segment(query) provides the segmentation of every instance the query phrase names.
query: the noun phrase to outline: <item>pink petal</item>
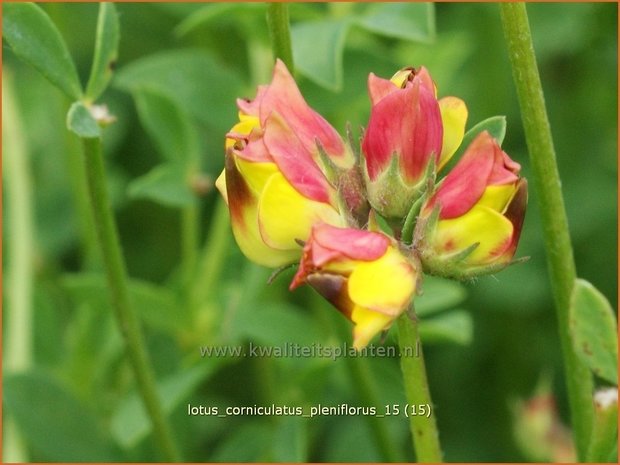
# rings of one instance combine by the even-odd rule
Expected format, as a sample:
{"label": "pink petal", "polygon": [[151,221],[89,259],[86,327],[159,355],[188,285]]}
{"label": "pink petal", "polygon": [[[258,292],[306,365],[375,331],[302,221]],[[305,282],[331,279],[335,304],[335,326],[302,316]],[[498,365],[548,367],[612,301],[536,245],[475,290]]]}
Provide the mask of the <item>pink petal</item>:
{"label": "pink petal", "polygon": [[237,105],[240,111],[247,115],[255,116],[258,117],[261,103],[267,90],[268,86],[262,85],[257,86],[257,92],[256,96],[253,100],[243,99],[237,99]]}
{"label": "pink petal", "polygon": [[337,252],[345,258],[356,260],[371,261],[379,258],[384,255],[390,243],[389,237],[379,233],[349,228],[339,228],[326,224],[319,224],[314,227],[311,237],[318,244],[323,248],[332,250]]}
{"label": "pink petal", "polygon": [[495,159],[495,142],[488,132],[484,131],[476,137],[469,146],[459,162],[446,177],[426,209],[432,209],[437,201],[441,206],[440,219],[447,219],[459,217],[469,211],[484,193]]}
{"label": "pink petal", "polygon": [[519,164],[515,162],[504,152],[501,149],[497,143],[495,143],[494,164],[488,181],[488,185],[500,185],[513,183],[518,180],[518,174],[521,168]]}
{"label": "pink petal", "polygon": [[422,86],[426,88],[434,97],[436,93],[434,81],[432,79],[429,72],[423,65],[420,69],[415,72],[415,76],[413,82],[417,80],[421,81]]}
{"label": "pink petal", "polygon": [[389,80],[378,77],[373,73],[370,73],[368,80],[368,90],[372,105],[375,105],[386,96],[399,89],[396,85]]}
{"label": "pink petal", "polygon": [[386,169],[394,152],[400,156],[405,177],[411,181],[417,180],[425,170],[432,153],[440,154],[442,141],[442,128],[441,117],[438,104],[428,90],[421,86],[419,82],[410,87],[393,92],[386,96],[373,107],[362,145],[366,160],[368,173],[371,180],[375,180],[382,171]]}
{"label": "pink petal", "polygon": [[416,114],[416,118],[413,129],[412,146],[410,151],[405,151],[401,159],[401,165],[406,175],[409,180],[417,180],[424,174],[430,157],[434,154],[438,163],[443,141],[443,125],[438,103],[431,91],[420,85],[418,102],[419,108]]}
{"label": "pink petal", "polygon": [[308,149],[301,141],[298,134],[293,129],[281,116],[273,112],[266,122],[263,140],[269,153],[285,177],[299,193],[310,199],[326,203],[331,203],[333,189],[317,165]]}
{"label": "pink petal", "polygon": [[289,126],[297,135],[302,145],[311,153],[316,153],[316,141],[318,140],[328,155],[333,156],[344,156],[344,144],[335,129],[323,118],[308,106],[300,92],[293,78],[282,61],[277,60],[272,81],[262,99],[260,110],[260,120],[263,127],[273,111],[279,113]]}

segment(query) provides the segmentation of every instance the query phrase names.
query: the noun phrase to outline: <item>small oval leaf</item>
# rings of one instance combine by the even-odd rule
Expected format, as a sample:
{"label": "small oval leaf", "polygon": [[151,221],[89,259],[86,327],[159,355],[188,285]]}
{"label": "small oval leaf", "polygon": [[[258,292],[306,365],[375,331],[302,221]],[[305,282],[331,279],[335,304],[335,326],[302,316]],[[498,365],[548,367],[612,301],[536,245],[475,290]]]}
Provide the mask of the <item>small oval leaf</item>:
{"label": "small oval leaf", "polygon": [[617,385],[618,381],[617,364],[618,352],[617,329],[613,309],[605,297],[590,283],[582,279],[576,279],[572,293],[569,317],[569,324],[573,346],[578,357],[598,376]]}
{"label": "small oval leaf", "polygon": [[17,56],[35,68],[53,84],[59,88],[73,100],[78,100],[83,93],[76,68],[63,39],[58,30],[45,12],[39,7],[32,3],[6,3],[3,7],[3,17],[2,22],[3,36],[10,45]]}
{"label": "small oval leaf", "polygon": [[73,132],[81,138],[96,138],[101,136],[101,130],[97,122],[93,117],[90,112],[82,102],[74,102],[70,108],[67,117],[67,128]]}
{"label": "small oval leaf", "polygon": [[118,47],[120,35],[118,15],[115,7],[113,3],[104,2],[100,4],[97,28],[95,49],[93,62],[89,79],[86,91],[86,97],[92,101],[96,100],[106,88],[112,76],[118,55]]}

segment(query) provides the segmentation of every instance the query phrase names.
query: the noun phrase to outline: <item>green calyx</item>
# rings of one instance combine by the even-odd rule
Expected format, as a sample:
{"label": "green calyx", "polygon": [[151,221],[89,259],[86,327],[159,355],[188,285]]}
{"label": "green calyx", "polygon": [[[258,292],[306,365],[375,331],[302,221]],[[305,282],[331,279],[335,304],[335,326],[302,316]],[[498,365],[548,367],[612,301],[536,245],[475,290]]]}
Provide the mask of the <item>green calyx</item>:
{"label": "green calyx", "polygon": [[374,180],[370,180],[365,163],[362,164],[368,195],[368,200],[371,206],[382,216],[388,220],[391,224],[401,224],[409,212],[412,205],[426,192],[427,181],[429,174],[429,170],[426,171],[425,175],[413,184],[409,183],[403,178],[398,155],[394,153],[390,161],[389,167]]}

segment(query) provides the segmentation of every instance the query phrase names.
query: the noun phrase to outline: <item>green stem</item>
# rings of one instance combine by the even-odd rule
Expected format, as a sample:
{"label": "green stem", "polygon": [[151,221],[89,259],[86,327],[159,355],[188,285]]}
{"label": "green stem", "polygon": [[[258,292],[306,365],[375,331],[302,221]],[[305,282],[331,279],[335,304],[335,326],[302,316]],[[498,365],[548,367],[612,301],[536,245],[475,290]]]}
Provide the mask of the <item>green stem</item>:
{"label": "green stem", "polygon": [[442,462],[442,454],[437,426],[429,388],[419,334],[417,321],[413,321],[406,312],[398,319],[399,341],[401,356],[401,366],[408,405],[417,407],[422,405],[432,410],[430,416],[422,415],[409,415],[410,427],[416,455],[418,462]]}
{"label": "green stem", "polygon": [[[17,106],[12,73],[6,72],[2,84],[2,110],[4,117],[4,122],[2,127],[4,174],[7,197],[8,227],[10,246],[8,250],[8,287],[7,292],[9,308],[8,327],[6,333],[6,355],[4,359],[4,371],[14,373],[27,371],[32,365],[32,337],[34,270],[35,241],[31,178],[28,153],[25,140],[25,136]],[[28,462],[27,450],[21,438],[17,426],[12,419],[8,417],[4,430],[3,461],[8,462]]]}
{"label": "green stem", "polygon": [[525,3],[501,3],[501,17],[517,90],[526,139],[531,162],[534,185],[539,200],[551,286],[554,298],[565,371],[574,435],[579,458],[583,460],[587,451],[593,418],[593,383],[591,373],[578,359],[572,348],[569,331],[569,306],[571,294],[576,277],[576,271],[554,148],[532,41]]}
{"label": "green stem", "polygon": [[[359,357],[346,357],[347,362],[355,385],[363,402],[368,406],[377,406],[381,405],[376,384],[369,369],[367,361],[363,358]],[[398,448],[393,442],[389,431],[387,427],[386,418],[380,418],[373,416],[368,416],[367,419],[369,425],[373,431],[373,435],[383,459],[389,462],[404,462],[403,458]]]}
{"label": "green stem", "polygon": [[272,43],[272,47],[274,58],[280,58],[286,65],[292,74],[294,71],[294,66],[291,42],[288,8],[288,3],[269,3],[267,13],[267,22],[270,36]]}
{"label": "green stem", "polygon": [[115,223],[111,212],[106,183],[100,138],[84,138],[83,142],[85,167],[92,215],[104,263],[108,284],[112,299],[112,305],[136,379],[137,385],[147,412],[151,419],[157,442],[161,449],[166,461],[175,462],[180,458],[168,423],[163,413],[156,390],[154,374],[145,347],[145,342],[138,317],[131,305],[128,290],[127,275]]}
{"label": "green stem", "polygon": [[191,206],[186,207],[181,210],[181,258],[184,287],[187,291],[186,295],[191,296],[190,286],[196,267],[198,257],[197,256],[199,239],[198,236],[198,217],[199,215],[197,202],[193,202]]}
{"label": "green stem", "polygon": [[595,411],[593,425],[592,434],[586,459],[587,463],[604,463],[610,460],[614,448],[617,444],[618,418],[617,388],[609,388],[595,393]]}
{"label": "green stem", "polygon": [[206,242],[193,284],[192,295],[192,307],[195,312],[202,303],[208,300],[213,294],[214,287],[219,281],[219,277],[223,268],[230,238],[229,219],[228,207],[224,202],[218,199],[212,218],[212,224],[209,230]]}

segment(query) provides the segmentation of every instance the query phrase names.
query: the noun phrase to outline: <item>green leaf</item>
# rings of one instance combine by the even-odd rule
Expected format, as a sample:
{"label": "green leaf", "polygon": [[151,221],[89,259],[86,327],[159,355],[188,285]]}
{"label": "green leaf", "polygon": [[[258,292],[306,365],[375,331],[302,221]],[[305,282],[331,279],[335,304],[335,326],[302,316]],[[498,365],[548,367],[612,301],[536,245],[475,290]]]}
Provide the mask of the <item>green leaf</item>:
{"label": "green leaf", "polygon": [[172,207],[184,207],[192,205],[197,200],[191,190],[188,179],[188,171],[186,167],[176,164],[163,164],[156,167],[146,174],[133,180],[128,187],[129,196],[133,198],[142,198],[149,199],[155,202]]}
{"label": "green leaf", "polygon": [[265,10],[265,3],[248,3],[226,2],[224,3],[215,3],[206,5],[190,14],[176,27],[174,32],[179,37],[185,35],[199,27],[208,25],[218,21],[232,18],[240,12],[247,12],[248,10],[260,12]]}
{"label": "green leaf", "polygon": [[144,89],[135,92],[134,97],[141,122],[155,143],[162,156],[170,161],[197,160],[199,155],[198,134],[188,114],[168,96]]}
{"label": "green leaf", "polygon": [[174,50],[153,55],[137,60],[120,70],[115,77],[114,85],[122,89],[134,93],[145,88],[168,97],[181,107],[204,123],[222,131],[227,131],[237,119],[236,97],[245,94],[240,77],[219,63],[207,52],[195,50]]}
{"label": "green leaf", "polygon": [[435,313],[452,309],[465,300],[467,296],[467,291],[463,285],[455,281],[427,276],[425,276],[423,286],[423,294],[415,298],[414,302],[416,314],[423,318]]}
{"label": "green leaf", "polygon": [[39,460],[55,462],[111,462],[121,460],[119,452],[110,438],[105,434],[94,413],[88,406],[82,404],[73,394],[44,372],[37,371],[16,375],[5,375],[3,382],[3,393],[5,410],[14,418],[23,436],[32,448],[37,451]]}
{"label": "green leaf", "polygon": [[362,16],[357,19],[357,24],[368,30],[381,35],[418,42],[431,43],[435,38],[435,12],[433,3],[400,2],[398,3],[380,3],[371,5]]}
{"label": "green leaf", "polygon": [[[488,131],[492,137],[494,137],[500,146],[503,142],[506,130],[506,120],[505,116],[495,116],[486,119],[480,122],[467,131],[464,136],[461,144],[451,159],[451,161],[458,161],[467,148],[477,135],[484,131]],[[448,168],[444,168],[444,172],[447,172]]]}
{"label": "green leaf", "polygon": [[11,2],[3,5],[3,16],[2,21],[3,37],[10,45],[16,55],[36,69],[53,84],[59,88],[72,100],[79,100],[82,94],[81,86],[76,68],[64,41],[56,27],[45,12],[35,4],[29,3],[15,3]]}
{"label": "green leaf", "polygon": [[76,134],[79,138],[96,138],[101,136],[101,129],[97,122],[83,103],[78,101],[72,104],[67,115],[67,128]]}
{"label": "green leaf", "polygon": [[92,101],[96,100],[103,92],[106,88],[112,76],[118,55],[118,48],[120,36],[119,23],[118,17],[114,3],[104,2],[100,4],[97,28],[94,56],[90,75],[86,90],[86,97]]}
{"label": "green leaf", "polygon": [[[171,412],[193,392],[201,382],[214,373],[221,362],[217,359],[205,359],[197,366],[176,373],[162,380],[157,383],[157,390],[163,411],[166,415]],[[150,419],[145,411],[141,397],[134,391],[122,401],[112,417],[111,428],[112,434],[118,443],[127,448],[132,447],[151,432],[152,426]]]}
{"label": "green leaf", "polygon": [[[181,307],[174,293],[163,287],[135,279],[131,279],[129,283],[129,293],[133,304],[143,321],[152,327],[169,333],[173,333],[186,327],[185,313],[181,311]],[[104,311],[109,311],[110,307],[109,293],[105,276],[97,274],[81,274],[66,274],[61,277],[60,282],[76,303],[86,303]]]}
{"label": "green leaf", "polygon": [[428,319],[421,319],[419,327],[420,337],[424,343],[439,343],[450,342],[462,345],[467,345],[471,342],[473,334],[473,322],[469,313],[463,310],[456,310]]}
{"label": "green leaf", "polygon": [[618,358],[618,351],[617,328],[613,309],[603,294],[587,281],[582,279],[576,279],[572,293],[569,317],[569,325],[573,347],[578,357],[592,370],[594,374],[616,385],[618,384],[617,362]]}
{"label": "green leaf", "polygon": [[326,20],[300,23],[293,26],[291,30],[294,62],[298,71],[321,86],[336,91],[341,89],[343,77],[343,51],[345,39],[351,23],[344,18],[343,20]]}

